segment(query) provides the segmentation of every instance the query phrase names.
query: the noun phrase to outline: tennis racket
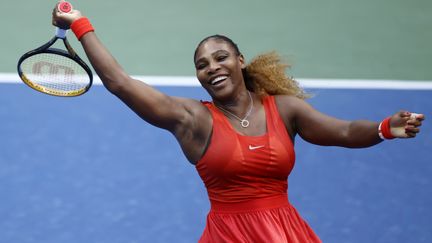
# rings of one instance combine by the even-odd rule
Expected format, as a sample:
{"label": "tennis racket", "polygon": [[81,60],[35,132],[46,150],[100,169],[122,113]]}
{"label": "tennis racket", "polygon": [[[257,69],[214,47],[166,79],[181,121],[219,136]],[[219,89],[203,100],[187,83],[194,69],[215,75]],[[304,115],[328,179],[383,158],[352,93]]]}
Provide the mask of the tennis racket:
{"label": "tennis racket", "polygon": [[[82,95],[90,89],[93,81],[93,76],[91,71],[87,64],[78,56],[69,43],[66,37],[67,30],[56,28],[55,36],[49,41],[43,45],[22,55],[17,64],[18,73],[22,81],[30,87],[43,93],[56,96],[70,97]],[[67,13],[73,10],[70,3],[66,2],[61,2],[58,6],[59,11]],[[50,47],[60,39],[64,42],[65,49]]]}

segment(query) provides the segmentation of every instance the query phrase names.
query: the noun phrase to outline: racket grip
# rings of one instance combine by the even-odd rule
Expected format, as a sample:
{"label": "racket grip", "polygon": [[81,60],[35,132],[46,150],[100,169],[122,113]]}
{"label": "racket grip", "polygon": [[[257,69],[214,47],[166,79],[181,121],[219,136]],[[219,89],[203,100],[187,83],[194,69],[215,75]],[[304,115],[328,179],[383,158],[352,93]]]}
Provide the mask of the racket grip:
{"label": "racket grip", "polygon": [[65,1],[58,3],[58,9],[60,12],[67,13],[71,12],[73,8],[71,4],[69,2]]}
{"label": "racket grip", "polygon": [[[66,1],[61,1],[57,6],[57,7],[60,12],[67,13],[71,12],[73,8],[71,4],[70,3]],[[56,29],[55,36],[59,38],[64,39],[66,38],[67,30],[63,29],[57,27]]]}

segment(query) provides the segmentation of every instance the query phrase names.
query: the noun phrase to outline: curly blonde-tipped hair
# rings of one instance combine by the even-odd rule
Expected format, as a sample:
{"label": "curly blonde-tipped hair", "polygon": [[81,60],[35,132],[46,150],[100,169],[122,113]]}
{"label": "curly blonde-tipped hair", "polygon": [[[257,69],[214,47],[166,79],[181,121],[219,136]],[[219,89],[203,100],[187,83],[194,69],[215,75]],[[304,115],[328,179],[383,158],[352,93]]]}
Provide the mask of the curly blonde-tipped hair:
{"label": "curly blonde-tipped hair", "polygon": [[243,74],[247,87],[260,96],[275,95],[292,95],[302,99],[309,97],[293,78],[286,75],[286,69],[290,67],[290,65],[283,61],[280,55],[274,51],[270,52],[259,55],[252,59],[250,63],[243,70]]}
{"label": "curly blonde-tipped hair", "polygon": [[[269,95],[291,95],[299,98],[304,99],[309,97],[294,79],[286,75],[286,69],[291,66],[285,62],[277,52],[273,51],[259,55],[252,59],[250,63],[242,71],[246,86],[249,90],[254,92],[261,97]],[[233,47],[237,55],[241,55],[238,46],[228,37],[221,35],[213,35],[207,37],[200,42],[195,50],[194,59],[196,58],[197,52],[200,46],[208,40],[210,39],[214,39],[227,42]]]}

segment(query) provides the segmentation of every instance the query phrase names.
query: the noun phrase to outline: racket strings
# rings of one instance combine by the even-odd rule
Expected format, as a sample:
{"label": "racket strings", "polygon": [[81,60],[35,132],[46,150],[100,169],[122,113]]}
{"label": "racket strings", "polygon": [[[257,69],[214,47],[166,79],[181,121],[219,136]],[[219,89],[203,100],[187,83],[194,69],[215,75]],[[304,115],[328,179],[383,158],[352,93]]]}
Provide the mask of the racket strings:
{"label": "racket strings", "polygon": [[27,77],[27,80],[37,85],[54,91],[55,92],[64,93],[78,91],[87,88],[90,83],[90,78],[84,68],[82,67],[72,59],[56,54],[46,53],[40,53],[27,58],[21,64],[22,73]]}

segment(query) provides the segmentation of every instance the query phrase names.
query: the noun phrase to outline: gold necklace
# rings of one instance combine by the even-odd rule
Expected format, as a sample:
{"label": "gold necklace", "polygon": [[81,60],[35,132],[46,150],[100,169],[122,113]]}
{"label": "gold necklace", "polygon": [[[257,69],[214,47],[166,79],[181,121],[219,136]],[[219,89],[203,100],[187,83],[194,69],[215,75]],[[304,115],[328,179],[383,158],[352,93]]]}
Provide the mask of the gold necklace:
{"label": "gold necklace", "polygon": [[216,105],[215,106],[226,113],[227,113],[233,117],[240,121],[240,125],[244,128],[246,128],[248,127],[250,123],[247,119],[251,113],[253,109],[253,100],[249,91],[248,90],[248,94],[250,99],[250,107],[248,111],[243,119],[237,116],[231,112],[223,108]]}

